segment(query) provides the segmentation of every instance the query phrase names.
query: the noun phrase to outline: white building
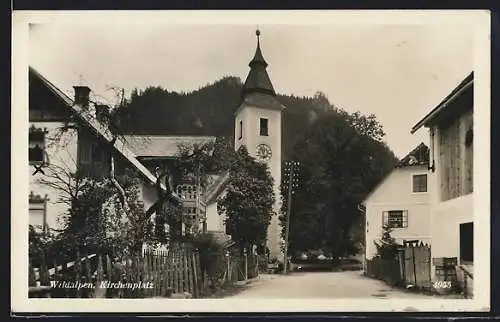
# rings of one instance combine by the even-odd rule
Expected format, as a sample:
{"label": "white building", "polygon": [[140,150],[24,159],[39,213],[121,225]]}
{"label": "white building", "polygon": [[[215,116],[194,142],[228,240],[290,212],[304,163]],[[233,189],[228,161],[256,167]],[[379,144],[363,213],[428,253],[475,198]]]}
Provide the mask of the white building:
{"label": "white building", "polygon": [[[260,33],[257,29],[258,40],[255,55],[249,64],[250,70],[243,87],[242,94],[242,101],[236,113],[235,122],[235,151],[242,146],[246,147],[250,155],[261,161],[267,162],[274,181],[274,192],[276,200],[274,210],[277,215],[280,210],[280,201],[281,168],[282,160],[281,156],[282,146],[282,112],[285,108],[276,98],[276,94],[266,70],[268,65],[263,57],[260,47]],[[281,230],[278,215],[272,217],[271,222],[268,228],[267,245],[271,257],[282,259],[283,255],[280,249],[281,239],[280,234]]]}
{"label": "white building", "polygon": [[[57,173],[62,177],[74,172],[78,169],[84,171],[93,176],[109,176],[111,168],[110,159],[112,154],[117,175],[126,168],[135,169],[141,175],[142,183],[139,190],[146,210],[155,203],[158,197],[155,189],[156,177],[140,162],[122,139],[114,141],[111,133],[100,117],[106,115],[107,110],[105,106],[94,105],[89,102],[90,88],[83,86],[75,86],[75,98],[71,99],[33,68],[29,67],[29,161],[30,167],[29,224],[44,229],[48,227],[60,229],[59,219],[68,210],[69,206],[60,200],[62,193],[46,182],[56,182],[51,174]],[[62,127],[67,127],[68,131],[60,132]],[[174,194],[175,199],[180,200],[178,196]],[[167,190],[162,183],[161,188]]]}
{"label": "white building", "polygon": [[206,199],[206,214],[207,232],[212,232],[223,233],[230,237],[230,232],[226,229],[225,218],[226,220],[225,214],[218,212],[218,199],[223,198],[226,193],[226,189],[225,189],[229,179],[229,173],[227,172],[221,174],[212,176],[212,182],[207,190]]}
{"label": "white building", "polygon": [[383,225],[389,225],[392,229],[391,235],[402,245],[404,241],[417,240],[427,244],[431,243],[428,179],[429,149],[425,144],[421,143],[398,163],[394,169],[376,186],[363,202],[365,209],[365,255],[368,260],[372,259],[377,253],[375,244],[382,236]]}
{"label": "white building", "polygon": [[[440,103],[427,115],[412,128],[411,132],[413,133],[423,127],[428,128],[430,136],[430,166],[431,170],[429,176],[432,245],[431,254],[434,262],[440,261],[444,258],[453,258],[457,260],[457,264],[463,266],[472,273],[473,267],[473,224],[474,220],[473,207],[473,147],[474,143],[473,132],[474,128],[473,115],[473,73],[471,73]],[[432,275],[435,279],[435,269],[433,265]]]}

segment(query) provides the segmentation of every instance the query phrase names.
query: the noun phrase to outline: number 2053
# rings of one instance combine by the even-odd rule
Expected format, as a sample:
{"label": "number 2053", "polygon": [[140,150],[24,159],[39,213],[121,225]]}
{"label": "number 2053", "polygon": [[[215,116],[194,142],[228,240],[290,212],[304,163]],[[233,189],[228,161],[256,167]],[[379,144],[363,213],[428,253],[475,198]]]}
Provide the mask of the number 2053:
{"label": "number 2053", "polygon": [[451,288],[452,286],[452,285],[451,281],[436,281],[433,283],[433,287],[436,289]]}

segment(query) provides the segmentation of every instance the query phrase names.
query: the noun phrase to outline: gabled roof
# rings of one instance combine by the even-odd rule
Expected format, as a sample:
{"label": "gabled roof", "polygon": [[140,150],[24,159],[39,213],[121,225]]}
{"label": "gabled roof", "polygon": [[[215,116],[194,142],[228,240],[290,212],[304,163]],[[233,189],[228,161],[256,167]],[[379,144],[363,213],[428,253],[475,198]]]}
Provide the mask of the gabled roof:
{"label": "gabled roof", "polygon": [[217,175],[214,181],[214,182],[211,183],[207,189],[206,196],[206,203],[207,205],[212,203],[216,201],[217,197],[223,192],[226,187],[228,182],[229,182],[229,172],[227,172],[220,175]]}
{"label": "gabled roof", "polygon": [[[396,164],[395,168],[384,177],[370,192],[364,199],[361,204],[365,206],[368,199],[383,185],[394,172],[399,169],[411,167],[415,167],[419,166],[420,167],[425,166],[429,164],[429,148],[423,143],[421,143]],[[413,165],[410,159],[416,159],[417,163]]]}
{"label": "gabled roof", "polygon": [[[40,79],[45,86],[65,103],[80,120],[96,135],[111,143],[113,139],[113,137],[109,129],[98,121],[97,119],[79,105],[75,104],[74,101],[37,71],[33,67],[29,66],[29,72]],[[128,161],[152,184],[156,184],[156,177],[143,165],[137,160],[136,156],[126,145],[126,144],[122,138],[118,138],[115,142],[113,148]],[[166,188],[162,183],[162,188],[166,190]],[[175,199],[179,197],[174,194]]]}
{"label": "gabled roof", "polygon": [[440,102],[437,106],[415,125],[413,127],[410,132],[413,134],[419,129],[424,126],[428,126],[438,118],[448,106],[460,96],[465,90],[470,88],[473,86],[474,76],[474,72],[471,72],[455,89]]}
{"label": "gabled roof", "polygon": [[425,166],[429,164],[429,149],[424,143],[420,143],[420,144],[397,163],[396,168],[408,167],[421,166]]}
{"label": "gabled roof", "polygon": [[179,145],[185,145],[189,146],[196,145],[202,145],[215,142],[216,138],[211,136],[173,136],[151,135],[124,135],[127,146],[138,157],[177,157]]}

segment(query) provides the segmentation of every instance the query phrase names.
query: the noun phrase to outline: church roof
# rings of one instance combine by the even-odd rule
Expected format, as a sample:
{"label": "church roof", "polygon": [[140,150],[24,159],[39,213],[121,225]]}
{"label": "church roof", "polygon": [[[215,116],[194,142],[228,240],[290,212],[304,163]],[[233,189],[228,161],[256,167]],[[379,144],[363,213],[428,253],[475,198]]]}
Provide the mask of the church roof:
{"label": "church roof", "polygon": [[258,38],[256,51],[253,59],[249,62],[250,71],[243,86],[242,93],[243,98],[248,94],[257,92],[275,96],[276,94],[268,74],[267,73],[266,68],[268,65],[263,56],[260,46],[260,32],[258,29],[256,33]]}
{"label": "church roof", "polygon": [[136,156],[141,157],[176,157],[179,151],[178,149],[179,145],[202,145],[215,142],[216,137],[206,136],[173,136],[151,135],[124,135],[124,138],[129,149],[131,149]]}

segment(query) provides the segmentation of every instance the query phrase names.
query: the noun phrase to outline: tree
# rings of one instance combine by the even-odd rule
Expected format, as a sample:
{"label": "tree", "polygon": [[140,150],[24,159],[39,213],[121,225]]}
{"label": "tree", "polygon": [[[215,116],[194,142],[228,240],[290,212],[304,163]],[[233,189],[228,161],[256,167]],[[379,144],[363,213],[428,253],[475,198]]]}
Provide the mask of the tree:
{"label": "tree", "polygon": [[265,243],[267,236],[267,229],[274,214],[273,207],[275,200],[273,189],[273,179],[266,164],[257,161],[249,155],[245,147],[243,145],[236,153],[230,168],[229,183],[228,182],[227,192],[218,204],[219,212],[226,214],[226,226],[229,227],[233,242],[234,240],[242,251],[245,248],[250,249],[255,245],[262,247]]}
{"label": "tree", "polygon": [[[118,111],[124,106],[124,91],[115,89],[120,101],[105,117],[98,120],[111,134],[114,139],[101,145],[108,158],[110,166],[109,173],[103,177],[97,177],[79,170],[72,171],[69,165],[50,164],[46,170],[46,175],[38,181],[43,184],[53,189],[59,193],[59,202],[65,203],[68,207],[68,211],[62,219],[64,228],[59,231],[59,235],[53,240],[53,249],[62,256],[72,257],[75,249],[84,249],[88,252],[100,250],[111,251],[122,254],[126,253],[135,254],[141,251],[144,243],[166,242],[167,238],[164,225],[165,221],[172,222],[179,216],[179,209],[180,205],[172,203],[170,190],[163,191],[161,185],[167,176],[163,173],[158,176],[156,184],[159,200],[146,211],[142,202],[139,186],[141,182],[136,171],[128,169],[124,175],[115,176],[114,144],[117,139],[124,139],[124,133],[121,127]],[[87,132],[88,128],[77,113],[72,113],[70,118],[66,119],[51,142],[64,149],[64,137]],[[154,222],[150,220],[152,214],[156,214]],[[96,137],[95,140],[101,141],[106,139]],[[98,103],[92,102],[96,107]]]}
{"label": "tree", "polygon": [[392,228],[388,225],[384,225],[382,234],[381,238],[379,242],[374,241],[377,250],[377,254],[376,256],[382,259],[387,260],[393,260],[397,254],[398,250],[401,246],[400,244],[396,243],[395,239],[391,236]]}
{"label": "tree", "polygon": [[301,251],[321,249],[333,256],[343,256],[353,254],[358,251],[361,230],[356,228],[360,220],[358,206],[375,185],[392,169],[396,160],[394,155],[381,140],[383,136],[382,127],[373,116],[366,117],[358,113],[349,114],[343,111],[333,110],[326,113],[303,132],[292,149],[291,157],[301,163],[301,182],[292,200],[294,205],[291,210],[290,245],[291,254]]}

